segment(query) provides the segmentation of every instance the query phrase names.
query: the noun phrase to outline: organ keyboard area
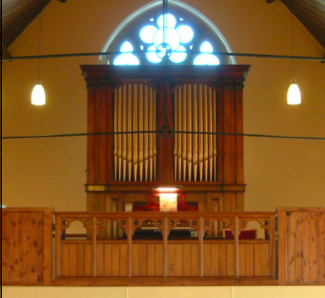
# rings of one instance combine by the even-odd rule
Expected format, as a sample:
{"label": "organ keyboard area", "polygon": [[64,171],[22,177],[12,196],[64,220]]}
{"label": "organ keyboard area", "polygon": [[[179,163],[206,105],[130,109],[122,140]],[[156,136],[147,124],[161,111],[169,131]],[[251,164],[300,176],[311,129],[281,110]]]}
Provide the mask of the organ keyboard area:
{"label": "organ keyboard area", "polygon": [[180,65],[151,65],[133,66],[87,65],[81,67],[87,84],[88,96],[88,145],[87,180],[87,211],[127,211],[132,205],[140,208],[146,205],[148,196],[154,194],[153,188],[164,186],[180,186],[187,204],[198,211],[244,211],[244,205],[243,137],[237,134],[243,133],[243,88],[249,66],[243,65],[200,66]]}

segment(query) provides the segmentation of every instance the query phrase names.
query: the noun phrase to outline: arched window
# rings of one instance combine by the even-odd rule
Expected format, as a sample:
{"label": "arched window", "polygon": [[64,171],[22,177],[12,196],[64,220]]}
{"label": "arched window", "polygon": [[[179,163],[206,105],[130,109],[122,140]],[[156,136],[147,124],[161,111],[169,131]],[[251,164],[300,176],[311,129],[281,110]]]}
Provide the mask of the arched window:
{"label": "arched window", "polygon": [[102,51],[105,52],[115,52],[118,54],[99,57],[102,60],[106,60],[108,64],[119,65],[162,64],[216,65],[223,64],[235,64],[235,60],[233,57],[216,55],[215,52],[231,52],[230,46],[216,26],[203,15],[192,7],[182,2],[169,0],[169,4],[168,13],[162,14],[162,8],[161,1],[156,1],[141,8],[135,12],[122,22],[109,38]]}

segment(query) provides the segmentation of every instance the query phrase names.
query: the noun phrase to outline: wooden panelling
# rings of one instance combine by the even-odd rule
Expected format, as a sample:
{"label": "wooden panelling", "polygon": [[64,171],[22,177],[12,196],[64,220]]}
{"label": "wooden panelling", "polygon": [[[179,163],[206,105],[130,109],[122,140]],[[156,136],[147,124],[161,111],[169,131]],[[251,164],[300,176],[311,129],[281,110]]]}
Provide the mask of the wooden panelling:
{"label": "wooden panelling", "polygon": [[291,284],[325,284],[324,271],[325,238],[324,233],[324,208],[313,209],[303,208],[293,208],[287,209],[279,207],[279,277],[282,284],[288,283]]}
{"label": "wooden panelling", "polygon": [[[61,242],[61,258],[60,262],[61,266],[60,277],[88,276],[93,276],[92,250],[92,246],[90,242],[84,243],[78,240],[67,240]],[[127,276],[127,245],[124,243],[101,243],[96,245],[96,277],[113,276]]]}
{"label": "wooden panelling", "polygon": [[242,276],[271,276],[271,270],[270,249],[270,245],[266,243],[263,242],[259,243],[241,243],[239,251],[239,262],[240,266],[239,275]]}
{"label": "wooden panelling", "polygon": [[[205,244],[204,247],[204,276],[227,276],[227,263],[229,259],[227,255],[227,244]],[[230,246],[233,245],[229,244]]]}
{"label": "wooden panelling", "polygon": [[[223,244],[221,240],[214,243],[208,244],[204,244],[203,257],[203,277],[211,277],[234,276],[234,245],[228,242]],[[126,245],[127,244],[101,241],[101,243],[96,245],[96,276],[99,277],[117,276],[115,277],[127,276],[127,265],[126,260],[127,256]],[[92,262],[88,260],[91,256],[91,244],[80,244],[80,242],[71,240],[62,241],[61,248],[61,277],[87,276],[91,276],[92,268]],[[162,258],[163,254],[163,245],[156,242],[152,244],[146,243],[133,243],[132,248],[132,277],[156,277],[163,276]],[[193,277],[198,277],[198,244],[188,242],[184,243],[181,241],[173,241],[168,247],[168,276]],[[267,276],[271,275],[270,262],[270,246],[264,241],[260,243],[251,243],[247,242],[240,244],[240,276],[250,277]]]}
{"label": "wooden panelling", "polygon": [[2,210],[2,282],[4,285],[9,284],[26,285],[49,284],[51,277],[52,247],[52,210],[48,209],[29,209],[24,212],[20,209],[8,209]]}

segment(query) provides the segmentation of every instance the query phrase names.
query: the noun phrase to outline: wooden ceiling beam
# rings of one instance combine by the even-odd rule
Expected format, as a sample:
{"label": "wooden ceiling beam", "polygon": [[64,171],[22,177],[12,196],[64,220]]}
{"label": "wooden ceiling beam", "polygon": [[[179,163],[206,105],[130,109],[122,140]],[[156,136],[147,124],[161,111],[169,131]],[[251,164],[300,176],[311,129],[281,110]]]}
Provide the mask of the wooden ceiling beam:
{"label": "wooden ceiling beam", "polygon": [[[324,0],[315,0],[311,1],[307,0],[280,0],[288,9],[304,26],[308,30],[325,50],[325,4]],[[269,4],[275,2],[275,0],[265,0]]]}
{"label": "wooden ceiling beam", "polygon": [[2,41],[2,58],[10,58],[12,57],[10,53],[4,43]]}

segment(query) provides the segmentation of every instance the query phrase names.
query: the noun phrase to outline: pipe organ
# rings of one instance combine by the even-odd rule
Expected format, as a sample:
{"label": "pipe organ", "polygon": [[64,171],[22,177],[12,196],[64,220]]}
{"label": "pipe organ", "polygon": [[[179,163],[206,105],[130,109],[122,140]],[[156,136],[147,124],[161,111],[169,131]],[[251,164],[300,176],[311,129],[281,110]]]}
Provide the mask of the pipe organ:
{"label": "pipe organ", "polygon": [[88,124],[87,181],[86,186],[88,211],[124,211],[131,206],[140,206],[146,204],[148,196],[153,193],[153,188],[161,186],[180,186],[186,201],[200,211],[243,211],[244,207],[243,137],[235,134],[243,134],[243,90],[245,79],[249,66],[243,65],[200,66],[182,65],[152,65],[130,66],[85,65],[81,67],[87,84],[88,96]]}
{"label": "pipe organ", "polygon": [[156,158],[157,154],[156,141],[156,133],[138,133],[141,131],[156,131],[156,90],[149,86],[141,84],[127,84],[116,89],[114,93],[114,181],[145,182],[156,180]]}

